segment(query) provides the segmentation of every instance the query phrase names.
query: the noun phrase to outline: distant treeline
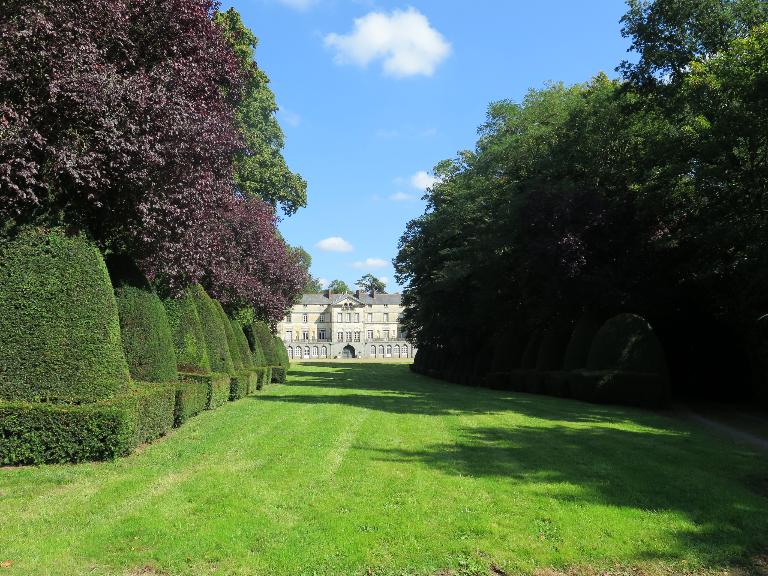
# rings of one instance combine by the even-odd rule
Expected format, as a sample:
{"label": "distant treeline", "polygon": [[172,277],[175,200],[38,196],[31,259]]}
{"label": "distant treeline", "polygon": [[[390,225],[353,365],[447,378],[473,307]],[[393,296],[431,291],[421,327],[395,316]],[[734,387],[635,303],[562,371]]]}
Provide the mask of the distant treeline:
{"label": "distant treeline", "polygon": [[555,84],[529,92],[522,103],[504,101],[492,103],[475,148],[438,164],[425,213],[408,224],[396,260],[397,280],[405,285],[405,324],[421,351],[438,350],[472,364],[503,344],[505,335],[572,326],[587,312],[606,317],[627,311],[646,318],[659,336],[669,364],[673,395],[717,399],[751,398],[765,390],[768,362],[763,315],[768,313],[768,3],[758,0],[630,0],[622,29],[638,58],[619,65],[620,79],[601,74],[586,83],[570,86]]}

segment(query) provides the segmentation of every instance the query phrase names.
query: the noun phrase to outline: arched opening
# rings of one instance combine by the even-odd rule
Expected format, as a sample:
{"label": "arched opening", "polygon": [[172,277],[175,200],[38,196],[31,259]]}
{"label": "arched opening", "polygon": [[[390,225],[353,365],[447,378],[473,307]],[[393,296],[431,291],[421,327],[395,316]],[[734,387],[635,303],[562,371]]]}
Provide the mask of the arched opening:
{"label": "arched opening", "polygon": [[319,350],[317,346],[314,346],[312,350],[312,357],[317,358],[319,354]]}
{"label": "arched opening", "polygon": [[386,356],[387,358],[391,358],[392,356],[392,346],[390,345],[389,344],[386,348]]}
{"label": "arched opening", "polygon": [[373,357],[375,358],[377,354],[376,353],[376,346],[371,346],[371,357]]}
{"label": "arched opening", "polygon": [[296,350],[296,358],[298,359],[302,359],[303,355],[302,354],[302,349],[301,347],[297,347]]}
{"label": "arched opening", "polygon": [[323,358],[327,358],[328,352],[327,353],[327,348],[326,346],[322,346],[321,351],[321,355]]}
{"label": "arched opening", "polygon": [[382,344],[380,347],[379,345],[379,355],[382,357],[384,357],[385,352],[384,347]]}
{"label": "arched opening", "polygon": [[399,345],[395,345],[393,349],[393,357],[399,358],[400,356],[400,347]]}
{"label": "arched opening", "polygon": [[356,356],[355,350],[353,346],[349,345],[348,345],[343,348],[342,354],[343,358],[348,359],[355,358]]}
{"label": "arched opening", "polygon": [[305,347],[304,351],[304,355],[306,358],[310,358],[310,349],[309,347]]}
{"label": "arched opening", "polygon": [[288,351],[289,358],[292,359],[294,358],[294,354],[293,347],[288,347],[287,351]]}

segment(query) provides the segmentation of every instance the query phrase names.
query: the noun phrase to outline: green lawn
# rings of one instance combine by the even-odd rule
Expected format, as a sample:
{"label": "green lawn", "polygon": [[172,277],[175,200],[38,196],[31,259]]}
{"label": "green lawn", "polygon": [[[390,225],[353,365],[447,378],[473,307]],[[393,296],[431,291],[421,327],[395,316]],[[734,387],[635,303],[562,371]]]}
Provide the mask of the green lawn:
{"label": "green lawn", "polygon": [[701,428],[641,411],[603,407],[543,397],[459,387],[412,374],[404,364],[310,364],[293,367],[288,385],[272,386],[261,394],[200,415],[166,439],[115,463],[0,469],[0,574],[37,575],[141,575],[458,574],[527,573],[552,569],[591,574],[606,569],[619,573],[637,567],[654,574],[697,573],[758,562],[768,549],[768,461]]}

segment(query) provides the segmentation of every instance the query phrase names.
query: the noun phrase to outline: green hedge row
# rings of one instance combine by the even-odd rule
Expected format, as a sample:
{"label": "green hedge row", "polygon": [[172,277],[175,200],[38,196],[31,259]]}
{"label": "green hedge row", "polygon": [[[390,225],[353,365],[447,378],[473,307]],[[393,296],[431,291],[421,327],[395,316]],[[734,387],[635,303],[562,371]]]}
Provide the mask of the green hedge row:
{"label": "green hedge row", "polygon": [[176,383],[174,419],[174,426],[178,427],[191,418],[206,409],[208,402],[208,384],[202,381],[188,380],[184,380]]}
{"label": "green hedge row", "polygon": [[[646,320],[633,314],[620,314],[600,324],[597,316],[588,313],[571,330],[566,324],[543,331],[535,331],[530,334],[524,347],[519,347],[516,339],[514,349],[521,350],[518,362],[499,357],[512,351],[499,346],[496,350],[496,358],[490,361],[478,354],[471,374],[468,369],[470,363],[461,357],[442,350],[425,347],[419,350],[412,366],[413,371],[461,384],[482,385],[497,389],[573,398],[591,402],[653,407],[664,405],[668,401],[669,391],[667,368],[661,344]],[[508,337],[502,340],[505,345],[513,341]]]}
{"label": "green hedge row", "polygon": [[137,417],[135,436],[135,446],[150,442],[168,433],[174,425],[176,401],[176,385],[148,383],[134,383],[132,395],[135,400]]}
{"label": "green hedge row", "polygon": [[231,378],[229,374],[215,373],[205,375],[189,373],[182,373],[181,377],[186,380],[205,383],[206,387],[206,409],[214,409],[223,405],[229,400],[230,392],[230,380]]}
{"label": "green hedge row", "polygon": [[59,230],[28,229],[0,243],[0,399],[8,401],[82,403],[99,401],[125,392],[130,382],[129,372],[123,351],[116,301],[105,263],[97,247],[82,236],[66,236]]}
{"label": "green hedge row", "polygon": [[194,301],[202,326],[212,372],[230,374],[234,373],[234,366],[223,321],[218,308],[214,302],[200,285],[195,285],[189,289]]}
{"label": "green hedge row", "polygon": [[286,379],[286,369],[282,366],[276,366],[271,368],[271,382],[276,383],[285,383]]}
{"label": "green hedge row", "polygon": [[212,372],[202,324],[192,295],[188,289],[180,298],[164,300],[164,305],[166,309],[171,329],[173,342],[177,360],[177,367],[180,372],[206,374]]}

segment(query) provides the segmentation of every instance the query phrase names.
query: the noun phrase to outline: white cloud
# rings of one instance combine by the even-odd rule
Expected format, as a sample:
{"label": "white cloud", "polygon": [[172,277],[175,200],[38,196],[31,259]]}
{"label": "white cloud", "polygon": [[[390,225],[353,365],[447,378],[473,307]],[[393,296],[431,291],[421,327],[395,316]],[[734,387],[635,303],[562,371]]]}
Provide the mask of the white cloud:
{"label": "white cloud", "polygon": [[315,247],[323,251],[332,252],[350,252],[354,249],[352,245],[341,237],[329,237],[318,242]]}
{"label": "white cloud", "polygon": [[383,60],[384,73],[397,77],[403,77],[421,75],[432,76],[437,66],[450,54],[451,46],[439,32],[431,26],[427,18],[413,7],[406,10],[395,10],[390,14],[379,12],[372,12],[355,20],[353,31],[345,35],[332,33],[325,36],[324,41],[327,46],[335,50],[335,61],[339,64],[353,64],[364,67],[374,60]]}
{"label": "white cloud", "polygon": [[306,10],[316,4],[318,0],[277,0],[282,4],[294,9],[299,10]]}
{"label": "white cloud", "polygon": [[411,195],[407,194],[403,192],[397,192],[389,196],[389,199],[393,201],[409,201],[415,199],[415,197]]}
{"label": "white cloud", "polygon": [[378,258],[368,258],[363,261],[357,261],[352,264],[353,267],[361,269],[367,269],[382,268],[387,266],[390,264],[386,260]]}
{"label": "white cloud", "polygon": [[410,178],[410,183],[413,188],[424,191],[428,188],[432,187],[437,181],[437,178],[428,174],[426,171],[419,171]]}

